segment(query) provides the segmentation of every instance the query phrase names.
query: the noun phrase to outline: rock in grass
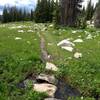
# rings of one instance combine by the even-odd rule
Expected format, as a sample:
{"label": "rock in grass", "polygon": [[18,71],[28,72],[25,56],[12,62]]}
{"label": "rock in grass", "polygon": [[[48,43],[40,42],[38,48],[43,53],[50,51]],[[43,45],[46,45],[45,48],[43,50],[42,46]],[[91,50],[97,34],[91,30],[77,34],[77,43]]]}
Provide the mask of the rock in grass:
{"label": "rock in grass", "polygon": [[18,30],[19,33],[24,33],[24,30]]}
{"label": "rock in grass", "polygon": [[78,43],[82,43],[84,41],[81,39],[77,39],[72,42]]}
{"label": "rock in grass", "polygon": [[46,98],[43,100],[60,100],[62,99],[50,98]]}
{"label": "rock in grass", "polygon": [[76,52],[74,55],[75,59],[76,57],[77,59],[82,57],[82,53]]}
{"label": "rock in grass", "polygon": [[32,30],[27,30],[27,32],[35,32]]}
{"label": "rock in grass", "polygon": [[56,79],[54,75],[52,75],[40,74],[41,75],[37,76],[36,80],[38,80],[36,81],[41,83],[42,82],[46,82],[51,84],[55,84],[56,83]]}
{"label": "rock in grass", "polygon": [[58,88],[54,85],[46,83],[41,83],[43,84],[34,84],[34,87],[33,88],[36,92],[45,93],[49,96],[52,97],[54,97],[54,95],[57,89]]}
{"label": "rock in grass", "polygon": [[66,50],[70,52],[72,52],[74,48],[72,47],[62,46],[61,48]]}
{"label": "rock in grass", "polygon": [[77,33],[77,31],[72,31],[73,34]]}
{"label": "rock in grass", "polygon": [[54,71],[58,71],[58,70],[57,66],[52,63],[48,62],[46,64],[46,69],[49,70]]}
{"label": "rock in grass", "polygon": [[66,39],[63,40],[56,45],[58,46],[62,46],[60,47],[65,46],[70,47],[75,46],[75,44]]}
{"label": "rock in grass", "polygon": [[91,34],[87,34],[89,35],[85,38],[88,39],[93,39],[92,35]]}
{"label": "rock in grass", "polygon": [[57,46],[61,46],[61,48],[66,50],[72,52],[74,48],[72,47],[76,45],[67,39],[64,40],[63,40],[57,44]]}
{"label": "rock in grass", "polygon": [[19,37],[16,37],[15,40],[21,40],[23,38]]}

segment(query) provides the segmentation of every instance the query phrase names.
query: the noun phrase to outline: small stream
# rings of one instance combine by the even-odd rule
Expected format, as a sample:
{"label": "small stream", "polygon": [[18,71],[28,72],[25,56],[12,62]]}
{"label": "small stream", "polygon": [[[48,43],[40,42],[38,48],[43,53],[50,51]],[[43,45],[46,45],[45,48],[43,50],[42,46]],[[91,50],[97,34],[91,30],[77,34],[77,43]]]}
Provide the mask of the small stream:
{"label": "small stream", "polygon": [[[75,98],[75,100],[76,100],[76,97],[81,97],[81,93],[77,90],[79,89],[74,88],[66,82],[64,82],[66,81],[62,79],[58,79],[57,84],[56,82],[57,90],[54,95],[54,99],[55,98],[59,100],[70,100],[67,98],[71,97],[69,98],[74,98],[72,100]],[[38,80],[38,81],[34,79],[31,77],[30,77],[26,79],[17,84],[17,87],[20,88],[26,88],[26,86],[25,81],[28,80],[32,81],[34,84],[34,82],[37,83],[35,82],[42,83],[49,83],[47,82],[42,80]],[[93,96],[95,100],[100,100],[100,95],[96,95],[94,96]]]}
{"label": "small stream", "polygon": [[55,94],[55,98],[63,100],[68,100],[68,97],[76,97],[81,96],[80,92],[76,89],[72,87],[68,84],[63,81],[65,80],[59,79],[57,84],[57,88],[58,88]]}

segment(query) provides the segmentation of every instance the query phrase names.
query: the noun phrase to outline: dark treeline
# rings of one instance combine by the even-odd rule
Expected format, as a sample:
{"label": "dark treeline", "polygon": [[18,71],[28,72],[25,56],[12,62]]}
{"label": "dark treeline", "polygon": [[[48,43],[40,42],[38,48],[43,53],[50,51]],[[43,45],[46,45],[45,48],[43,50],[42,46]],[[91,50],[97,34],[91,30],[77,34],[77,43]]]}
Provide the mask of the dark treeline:
{"label": "dark treeline", "polygon": [[52,22],[53,18],[54,4],[54,0],[38,0],[37,6],[35,10],[35,21],[38,22]]}
{"label": "dark treeline", "polygon": [[23,9],[25,10],[21,9],[18,9],[18,8],[14,6],[15,7],[4,7],[3,11],[2,20],[3,23],[11,22],[20,21],[33,21],[33,11],[31,10],[30,14],[27,10]]}
{"label": "dark treeline", "polygon": [[30,13],[25,10],[19,9],[16,7],[6,7],[4,8],[2,18],[0,15],[0,20],[1,18],[3,23],[18,21],[33,21],[33,20],[38,23],[42,23],[53,22],[57,25],[76,27],[81,27],[85,28],[86,27],[86,23],[89,19],[89,21],[95,20],[95,26],[100,25],[100,0],[99,1],[96,6],[96,7],[92,4],[91,0],[89,0],[87,7],[88,8],[83,7],[82,9],[82,2],[85,0],[38,0],[37,5],[34,11],[31,10]]}
{"label": "dark treeline", "polygon": [[100,0],[99,1],[96,6],[95,19],[94,17],[95,21],[95,26],[99,28],[100,28]]}
{"label": "dark treeline", "polygon": [[43,23],[50,22],[55,22],[57,24],[64,26],[70,26],[74,27],[78,26],[79,28],[79,26],[84,27],[86,26],[86,21],[91,20],[92,20],[93,17],[96,10],[95,6],[92,4],[91,0],[88,3],[88,4],[87,8],[83,8],[85,7],[82,8],[82,3],[84,0],[38,0],[38,1],[34,14],[34,18],[35,22]]}

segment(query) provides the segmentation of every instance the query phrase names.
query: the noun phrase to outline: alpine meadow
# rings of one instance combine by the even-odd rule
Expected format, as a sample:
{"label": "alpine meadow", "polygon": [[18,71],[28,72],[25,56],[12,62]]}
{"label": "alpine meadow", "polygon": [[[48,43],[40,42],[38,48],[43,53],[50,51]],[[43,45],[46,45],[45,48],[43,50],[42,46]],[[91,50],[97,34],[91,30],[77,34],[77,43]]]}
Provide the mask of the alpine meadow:
{"label": "alpine meadow", "polygon": [[[100,0],[98,0],[95,2],[92,0],[37,0],[35,5],[35,1],[27,0],[20,1],[18,0],[12,0],[12,4],[6,2],[1,0],[0,9],[1,12],[0,17],[0,100],[100,100]],[[29,1],[31,3],[28,5]],[[7,0],[10,2],[11,0]],[[22,2],[22,6],[21,3]]]}

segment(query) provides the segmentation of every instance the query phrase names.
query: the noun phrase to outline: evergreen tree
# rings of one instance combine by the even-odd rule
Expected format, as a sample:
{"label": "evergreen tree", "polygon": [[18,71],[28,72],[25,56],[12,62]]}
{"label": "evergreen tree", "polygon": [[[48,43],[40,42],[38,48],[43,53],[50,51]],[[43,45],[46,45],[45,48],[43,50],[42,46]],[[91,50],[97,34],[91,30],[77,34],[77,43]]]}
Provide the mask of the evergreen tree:
{"label": "evergreen tree", "polygon": [[60,24],[64,26],[73,26],[73,27],[77,26],[77,22],[78,20],[77,19],[81,11],[80,8],[83,6],[81,4],[82,0],[60,0],[60,6],[61,4],[60,11],[61,16],[60,14],[61,17],[60,20]]}
{"label": "evergreen tree", "polygon": [[3,11],[2,20],[3,23],[11,22],[20,21],[28,21],[33,20],[33,16],[32,18],[33,14],[32,16],[33,11],[30,13],[25,10],[26,9],[22,10],[24,9],[19,9],[15,6],[13,7],[4,7]]}
{"label": "evergreen tree", "polygon": [[86,12],[86,20],[91,20],[93,16],[94,12],[94,5],[93,5],[91,0],[90,0],[87,7]]}
{"label": "evergreen tree", "polygon": [[79,25],[77,26],[81,26],[79,27],[83,29],[86,28],[87,24],[86,14],[86,10],[84,6],[79,17]]}
{"label": "evergreen tree", "polygon": [[56,0],[54,7],[53,16],[53,20],[55,24],[56,25],[60,24],[60,5],[58,0]]}
{"label": "evergreen tree", "polygon": [[34,17],[34,11],[32,10],[31,9],[30,20],[33,21]]}
{"label": "evergreen tree", "polygon": [[54,3],[53,0],[38,0],[38,1],[35,11],[35,21],[38,22],[44,22],[42,23],[47,22],[51,22],[53,18],[53,14],[54,6],[53,7]]}
{"label": "evergreen tree", "polygon": [[99,1],[96,6],[95,18],[94,23],[95,21],[94,25],[95,23],[95,27],[100,28],[100,0]]}
{"label": "evergreen tree", "polygon": [[8,11],[6,5],[3,10],[3,17],[2,21],[3,23],[7,23],[8,21]]}

